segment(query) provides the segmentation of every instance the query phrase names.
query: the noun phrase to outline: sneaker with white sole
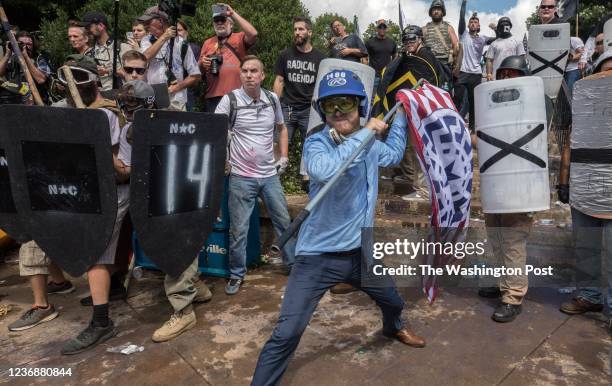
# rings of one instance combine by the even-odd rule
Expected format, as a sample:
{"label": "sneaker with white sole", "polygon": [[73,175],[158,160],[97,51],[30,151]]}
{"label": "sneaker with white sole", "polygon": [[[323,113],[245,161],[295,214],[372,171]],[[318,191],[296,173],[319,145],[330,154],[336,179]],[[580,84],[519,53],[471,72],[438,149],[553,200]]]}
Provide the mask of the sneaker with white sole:
{"label": "sneaker with white sole", "polygon": [[242,280],[240,279],[229,279],[225,287],[225,293],[228,295],[232,295],[237,294],[242,284]]}
{"label": "sneaker with white sole", "polygon": [[187,313],[179,312],[172,315],[169,320],[164,323],[161,327],[154,332],[152,339],[155,342],[164,342],[173,339],[196,325],[196,318],[195,313],[192,311]]}
{"label": "sneaker with white sole", "polygon": [[32,328],[42,323],[55,319],[60,313],[55,309],[53,305],[49,304],[47,308],[43,308],[34,306],[29,310],[24,313],[19,319],[12,323],[8,327],[9,331],[20,331]]}

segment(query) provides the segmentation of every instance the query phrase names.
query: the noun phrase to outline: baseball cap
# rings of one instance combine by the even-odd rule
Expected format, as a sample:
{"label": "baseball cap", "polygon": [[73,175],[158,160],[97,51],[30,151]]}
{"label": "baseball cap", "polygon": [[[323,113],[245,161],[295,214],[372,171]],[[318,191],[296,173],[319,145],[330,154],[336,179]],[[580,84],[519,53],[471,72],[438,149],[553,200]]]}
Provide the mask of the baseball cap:
{"label": "baseball cap", "polygon": [[97,66],[93,58],[85,55],[79,54],[73,54],[67,56],[65,60],[65,64],[71,66],[80,68],[95,74],[99,76]]}
{"label": "baseball cap", "polygon": [[387,28],[387,24],[385,19],[380,19],[376,21],[376,25],[377,29],[378,27],[382,27]]}
{"label": "baseball cap", "polygon": [[155,100],[155,92],[152,86],[146,82],[141,80],[135,80],[124,83],[122,87],[123,90],[127,91],[130,96],[141,99],[145,99],[149,100],[151,99]]}
{"label": "baseball cap", "polygon": [[147,22],[153,19],[158,18],[168,20],[168,15],[167,13],[160,10],[158,6],[152,6],[154,7],[147,8],[143,15],[139,16],[137,20],[143,22]]}
{"label": "baseball cap", "polygon": [[94,24],[101,23],[108,27],[108,21],[106,15],[98,11],[90,11],[85,13],[81,19],[81,23],[79,23],[83,26],[88,26],[92,24]]}

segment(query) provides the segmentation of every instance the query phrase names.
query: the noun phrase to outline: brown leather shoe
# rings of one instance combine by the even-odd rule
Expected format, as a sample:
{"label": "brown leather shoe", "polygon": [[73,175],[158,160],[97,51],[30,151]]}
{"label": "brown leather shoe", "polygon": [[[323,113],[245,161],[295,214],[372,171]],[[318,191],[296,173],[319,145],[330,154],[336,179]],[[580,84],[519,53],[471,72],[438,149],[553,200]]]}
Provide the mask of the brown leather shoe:
{"label": "brown leather shoe", "polygon": [[338,283],[330,289],[330,292],[334,294],[347,294],[351,292],[353,292],[359,290],[350,284],[346,283]]}
{"label": "brown leather shoe", "polygon": [[390,338],[394,338],[403,343],[407,345],[412,347],[421,348],[426,346],[425,340],[421,337],[417,335],[412,331],[406,328],[402,328],[402,329],[395,333],[388,333],[383,331],[383,335]]}
{"label": "brown leather shoe", "polygon": [[560,311],[572,315],[577,314],[581,314],[587,312],[601,312],[603,309],[603,304],[598,304],[592,303],[582,298],[577,297],[568,302],[563,303],[560,307]]}

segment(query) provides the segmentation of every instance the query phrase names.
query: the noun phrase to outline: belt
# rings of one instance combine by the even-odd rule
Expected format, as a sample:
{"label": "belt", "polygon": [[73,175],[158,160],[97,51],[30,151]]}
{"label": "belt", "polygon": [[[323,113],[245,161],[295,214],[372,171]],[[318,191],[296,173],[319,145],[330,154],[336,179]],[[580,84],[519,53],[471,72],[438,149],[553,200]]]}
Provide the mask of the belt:
{"label": "belt", "polygon": [[327,255],[341,257],[351,256],[357,254],[359,254],[361,251],[361,247],[346,251],[326,252],[323,254]]}

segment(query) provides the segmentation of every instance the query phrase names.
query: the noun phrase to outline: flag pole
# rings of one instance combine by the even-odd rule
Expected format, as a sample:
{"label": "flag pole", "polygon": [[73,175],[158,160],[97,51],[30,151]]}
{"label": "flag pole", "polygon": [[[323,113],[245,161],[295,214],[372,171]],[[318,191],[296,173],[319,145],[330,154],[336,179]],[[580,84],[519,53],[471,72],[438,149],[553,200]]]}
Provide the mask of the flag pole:
{"label": "flag pole", "polygon": [[576,37],[579,37],[579,0],[577,0],[576,5],[576,14],[575,29],[575,33]]}

